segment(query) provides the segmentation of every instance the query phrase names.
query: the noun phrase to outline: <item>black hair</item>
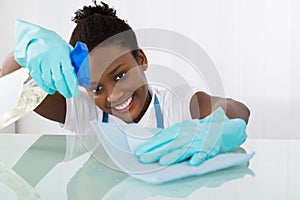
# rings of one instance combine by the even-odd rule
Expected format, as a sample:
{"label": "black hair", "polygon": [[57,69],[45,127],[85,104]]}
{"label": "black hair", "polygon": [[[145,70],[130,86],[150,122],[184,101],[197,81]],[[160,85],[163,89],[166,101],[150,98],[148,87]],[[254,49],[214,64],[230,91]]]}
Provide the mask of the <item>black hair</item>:
{"label": "black hair", "polygon": [[76,42],[80,41],[85,43],[91,52],[95,47],[109,38],[113,36],[114,39],[109,42],[115,42],[116,44],[120,44],[131,51],[133,56],[137,59],[138,46],[136,37],[134,32],[125,20],[120,19],[116,14],[116,10],[113,9],[103,2],[101,2],[102,6],[97,4],[96,0],[94,0],[94,6],[84,6],[83,9],[80,9],[75,12],[75,17],[71,18],[77,25],[73,31],[70,40],[70,45],[75,46]]}

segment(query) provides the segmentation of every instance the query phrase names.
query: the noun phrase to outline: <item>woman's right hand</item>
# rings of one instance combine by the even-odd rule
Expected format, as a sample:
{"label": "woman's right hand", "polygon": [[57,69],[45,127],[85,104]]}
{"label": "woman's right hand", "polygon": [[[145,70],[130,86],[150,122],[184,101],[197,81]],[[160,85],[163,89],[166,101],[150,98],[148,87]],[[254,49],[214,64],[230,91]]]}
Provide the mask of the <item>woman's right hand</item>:
{"label": "woman's right hand", "polygon": [[15,45],[14,58],[18,64],[29,69],[31,76],[40,87],[49,94],[53,94],[57,91],[66,98],[75,97],[79,96],[78,82],[74,68],[72,64],[70,55],[73,49],[73,47],[65,42],[61,37],[54,32],[24,21],[17,20],[15,24]]}

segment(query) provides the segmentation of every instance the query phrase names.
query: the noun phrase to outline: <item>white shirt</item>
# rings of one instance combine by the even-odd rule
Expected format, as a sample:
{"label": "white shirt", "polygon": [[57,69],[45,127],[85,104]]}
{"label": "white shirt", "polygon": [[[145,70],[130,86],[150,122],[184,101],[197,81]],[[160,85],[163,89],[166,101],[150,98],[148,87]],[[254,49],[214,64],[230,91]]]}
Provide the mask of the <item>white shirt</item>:
{"label": "white shirt", "polygon": [[[163,119],[164,127],[168,127],[172,125],[177,122],[188,119],[191,119],[189,107],[190,100],[193,94],[193,92],[185,90],[183,94],[177,94],[176,91],[157,85],[153,86],[149,86],[149,90],[152,96],[151,102],[149,106],[144,115],[138,123],[140,125],[144,127],[152,128],[156,128],[156,119],[154,105],[154,96],[156,95],[159,101]],[[95,104],[82,87],[80,90],[80,97],[74,98],[66,99],[66,106],[67,106],[65,122],[63,128],[71,131],[75,133],[84,133],[90,126],[90,121],[94,120],[98,120],[102,121],[103,111],[95,105]],[[109,123],[124,124],[125,122],[118,118],[112,115],[109,115],[108,120]],[[181,90],[180,93],[183,93]]]}

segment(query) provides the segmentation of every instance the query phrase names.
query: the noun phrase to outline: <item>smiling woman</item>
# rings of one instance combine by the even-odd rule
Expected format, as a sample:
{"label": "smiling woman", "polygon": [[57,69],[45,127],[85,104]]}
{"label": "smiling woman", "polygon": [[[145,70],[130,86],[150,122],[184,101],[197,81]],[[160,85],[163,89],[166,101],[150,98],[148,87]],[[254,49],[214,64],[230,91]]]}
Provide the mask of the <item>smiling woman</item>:
{"label": "smiling woman", "polygon": [[[297,0],[279,0],[275,2],[263,1],[237,1],[225,2],[220,0],[214,1],[202,1],[192,0],[183,5],[181,1],[167,0],[163,1],[157,0],[147,1],[133,0],[129,2],[106,0],[107,3],[117,9],[118,16],[128,22],[135,29],[150,27],[162,28],[178,32],[190,38],[203,47],[216,65],[217,69],[221,76],[226,96],[232,97],[246,103],[252,110],[251,121],[247,128],[251,137],[258,138],[264,137],[269,138],[299,138],[297,122],[299,118],[295,115],[300,109],[300,91],[296,88],[299,84],[299,69],[300,61],[297,56],[299,52],[299,35],[300,28],[298,24],[300,4]],[[0,51],[0,60],[3,61],[8,52],[12,50],[14,45],[13,34],[13,25],[16,18],[23,19],[40,24],[59,33],[64,38],[69,40],[70,34],[74,27],[74,23],[69,20],[72,13],[85,3],[80,0],[68,0],[62,1],[58,0],[44,1],[29,0],[25,2],[21,0],[9,1],[1,1],[0,11],[5,19],[0,21],[1,27],[7,27],[0,30],[2,38],[2,47]],[[58,125],[32,113],[18,122],[16,132],[62,132]],[[188,76],[193,85],[202,84],[200,79],[195,79],[195,74],[183,68],[182,63],[161,53],[154,52],[147,49],[143,49],[150,63],[169,66]],[[147,75],[153,70],[150,66],[146,72],[148,82],[153,78]],[[202,87],[206,93],[215,94]],[[51,12],[55,9],[56,15]],[[290,124],[285,127],[281,124]],[[274,110],[279,114],[274,115]]]}
{"label": "smiling woman", "polygon": [[[247,122],[249,117],[249,109],[243,104],[234,100],[211,96],[199,90],[189,101],[191,114],[185,119],[180,109],[181,105],[174,93],[161,85],[149,85],[144,72],[148,66],[148,60],[143,50],[139,48],[135,34],[127,22],[117,17],[115,10],[104,3],[98,5],[95,1],[93,6],[86,6],[76,11],[73,21],[77,24],[71,35],[70,44],[74,46],[79,41],[86,43],[90,52],[89,56],[92,85],[80,91],[80,97],[76,99],[78,89],[73,80],[77,77],[72,72],[68,56],[72,48],[57,35],[51,31],[41,28],[39,33],[31,32],[30,23],[26,26],[16,27],[17,32],[22,30],[22,34],[16,34],[16,36],[28,35],[43,40],[42,44],[34,41],[27,44],[22,42],[16,44],[15,58],[19,65],[26,67],[34,74],[41,71],[46,72],[37,77],[37,81],[49,94],[45,100],[35,111],[39,114],[47,118],[64,124],[64,128],[76,133],[82,132],[90,126],[89,121],[96,119],[112,123],[130,123],[134,122],[147,127],[168,127],[182,120],[194,118],[199,119],[207,116],[219,107],[223,108],[229,118],[240,118]],[[52,51],[34,51],[33,46],[43,49],[57,49],[61,52]],[[23,41],[22,38],[16,38],[16,41]],[[50,73],[46,71],[50,66]],[[22,27],[27,27],[23,31]]]}

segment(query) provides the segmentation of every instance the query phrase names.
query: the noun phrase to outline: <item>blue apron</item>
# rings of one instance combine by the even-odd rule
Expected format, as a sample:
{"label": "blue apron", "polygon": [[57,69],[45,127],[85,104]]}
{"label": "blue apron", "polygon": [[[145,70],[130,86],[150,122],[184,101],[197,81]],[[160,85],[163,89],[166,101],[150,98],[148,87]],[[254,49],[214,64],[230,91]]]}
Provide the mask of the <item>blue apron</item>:
{"label": "blue apron", "polygon": [[[160,107],[159,101],[157,97],[156,96],[155,94],[154,99],[154,106],[156,118],[157,124],[157,128],[164,128],[163,121],[162,113]],[[102,122],[107,123],[108,123],[108,114],[105,112],[103,112],[103,115]]]}

